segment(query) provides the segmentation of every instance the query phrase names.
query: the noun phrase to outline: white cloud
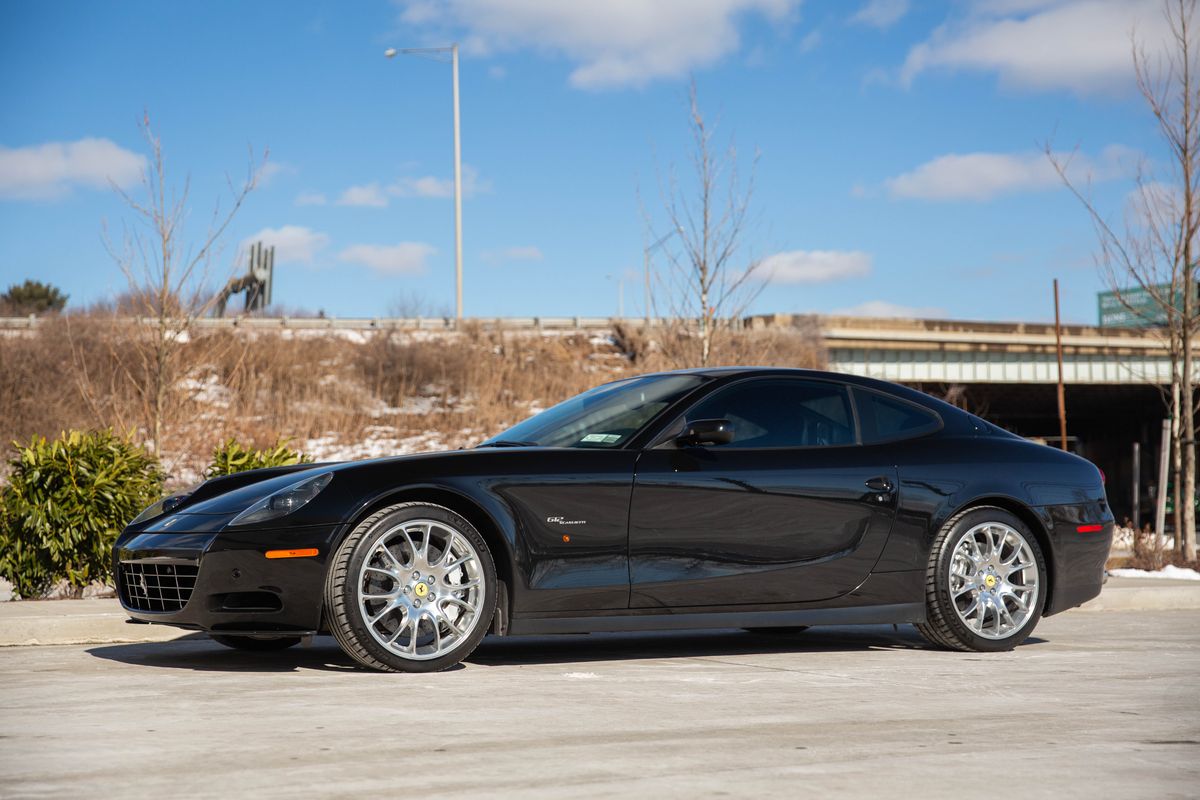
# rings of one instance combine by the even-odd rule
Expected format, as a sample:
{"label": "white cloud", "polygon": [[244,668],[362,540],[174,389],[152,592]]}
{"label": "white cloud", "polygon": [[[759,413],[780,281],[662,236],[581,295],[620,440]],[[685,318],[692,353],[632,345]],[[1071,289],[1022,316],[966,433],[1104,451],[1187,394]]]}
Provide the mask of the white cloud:
{"label": "white cloud", "polygon": [[[339,206],[383,208],[389,205],[391,197],[412,198],[452,198],[454,191],[453,179],[430,176],[404,176],[387,185],[376,182],[352,186],[344,190],[335,202]],[[490,182],[480,178],[476,169],[468,164],[463,164],[462,189],[464,197],[491,192]],[[306,193],[297,198],[296,205],[324,205],[326,201],[324,195],[316,193]]]}
{"label": "white cloud", "polygon": [[341,251],[338,256],[340,261],[362,264],[377,272],[390,275],[419,274],[425,271],[427,258],[437,251],[431,245],[419,242],[402,242],[395,245],[372,245],[366,244],[354,245]]}
{"label": "white cloud", "polygon": [[484,260],[492,263],[518,261],[539,261],[543,259],[543,254],[539,247],[531,245],[514,246],[496,250],[485,251],[481,256]]}
{"label": "white cloud", "polygon": [[[892,196],[933,200],[986,200],[1001,195],[1058,188],[1063,184],[1053,165],[1045,153],[1031,152],[1014,154],[978,152],[963,154],[947,154],[931,160],[910,171],[886,180],[885,185]],[[1067,167],[1068,175],[1078,181],[1101,181],[1116,178],[1122,174],[1122,162],[1132,158],[1131,150],[1115,145],[1105,149],[1098,161],[1081,154],[1060,153],[1056,155]]]}
{"label": "white cloud", "polygon": [[[440,178],[432,176],[412,177],[403,177],[386,187],[388,194],[399,197],[447,198],[453,197],[454,187],[453,178]],[[468,164],[464,164],[462,170],[462,191],[465,198],[476,194],[491,192],[491,186],[489,182],[480,178],[476,169]]]}
{"label": "white cloud", "polygon": [[260,168],[258,174],[258,186],[263,187],[268,185],[277,177],[283,175],[294,175],[298,173],[298,168],[291,164],[284,162],[277,162],[267,161]]}
{"label": "white cloud", "polygon": [[367,207],[387,207],[388,199],[378,182],[364,185],[348,187],[342,194],[335,203],[340,206]]}
{"label": "white cloud", "polygon": [[260,241],[276,248],[276,261],[280,263],[299,263],[312,264],[315,254],[329,244],[329,238],[326,234],[314,231],[306,227],[293,225],[285,225],[278,228],[265,228],[243,240],[241,249],[246,250],[250,244]]}
{"label": "white cloud", "polygon": [[740,48],[739,17],[757,14],[776,24],[785,24],[802,0],[606,0],[602,2],[565,2],[561,0],[450,0],[441,4],[425,0],[399,0],[403,24],[432,27],[437,34],[460,33],[465,49],[480,54],[524,48],[564,57],[575,64],[569,79],[572,86],[594,89],[644,85],[659,78],[675,78],[712,63]]}
{"label": "white cloud", "polygon": [[298,206],[323,206],[327,204],[327,198],[323,193],[317,192],[303,192],[295,198],[294,204]]}
{"label": "white cloud", "polygon": [[145,156],[124,149],[108,139],[87,138],[71,142],[54,142],[17,148],[0,147],[0,199],[51,199],[65,196],[76,186],[97,189],[107,188],[111,183],[124,188],[136,183],[140,178],[146,165]]}
{"label": "white cloud", "polygon": [[856,14],[851,17],[851,21],[881,29],[885,29],[891,26],[908,13],[910,6],[909,0],[869,0]]}
{"label": "white cloud", "polygon": [[798,46],[799,53],[807,53],[813,51],[821,44],[822,36],[819,31],[813,30],[802,38]]}
{"label": "white cloud", "polygon": [[883,317],[918,318],[943,318],[946,314],[945,308],[937,307],[919,307],[902,305],[883,300],[874,300],[861,303],[852,307],[833,310],[829,314],[841,316]]}
{"label": "white cloud", "polygon": [[928,40],[911,48],[900,72],[900,82],[907,86],[920,74],[935,69],[995,72],[1005,84],[1041,89],[1065,88],[1081,92],[1110,91],[1129,86],[1133,77],[1130,34],[1134,32],[1151,53],[1161,48],[1166,36],[1166,27],[1159,0],[1010,0],[1006,2],[977,4],[973,15],[938,28]]}
{"label": "white cloud", "polygon": [[803,251],[798,250],[777,253],[765,258],[759,268],[763,277],[770,283],[795,284],[823,283],[870,275],[872,268],[872,258],[870,254],[859,251],[839,251],[825,250]]}

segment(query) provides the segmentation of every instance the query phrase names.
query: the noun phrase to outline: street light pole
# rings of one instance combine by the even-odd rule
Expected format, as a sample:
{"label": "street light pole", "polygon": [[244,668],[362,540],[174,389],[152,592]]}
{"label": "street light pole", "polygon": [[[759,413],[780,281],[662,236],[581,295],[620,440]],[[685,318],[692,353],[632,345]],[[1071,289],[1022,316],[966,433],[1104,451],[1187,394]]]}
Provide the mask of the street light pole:
{"label": "street light pole", "polygon": [[645,325],[648,331],[651,324],[651,274],[650,259],[651,253],[667,242],[677,231],[673,231],[666,234],[653,243],[643,249],[644,261],[644,307]]}
{"label": "street light pole", "polygon": [[456,314],[457,321],[463,320],[462,271],[462,201],[460,121],[458,45],[455,43],[448,47],[426,48],[386,49],[384,55],[388,58],[392,58],[399,54],[425,56],[444,62],[443,54],[449,53],[452,71],[453,132],[454,168],[455,242]]}
{"label": "street light pole", "polygon": [[625,278],[625,274],[614,275],[610,274],[605,278],[617,281],[618,294],[617,315],[616,320],[624,320],[624,292],[623,290]]}
{"label": "street light pole", "polygon": [[455,245],[456,281],[456,320],[461,321],[463,317],[462,274],[462,201],[460,125],[458,44],[454,43],[451,48],[452,70],[454,159]]}

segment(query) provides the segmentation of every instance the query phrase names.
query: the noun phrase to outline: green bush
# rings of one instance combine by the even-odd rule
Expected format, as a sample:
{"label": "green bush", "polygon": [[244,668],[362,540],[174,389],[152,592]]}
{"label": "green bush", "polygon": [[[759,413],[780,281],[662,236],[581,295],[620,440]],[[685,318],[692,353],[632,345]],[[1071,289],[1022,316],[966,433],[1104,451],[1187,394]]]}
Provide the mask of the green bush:
{"label": "green bush", "polygon": [[126,437],[104,430],[93,432],[71,431],[52,441],[36,436],[27,447],[14,443],[16,454],[10,461],[9,484],[0,493],[0,575],[10,580],[23,597],[37,596],[62,578],[80,588],[95,580],[111,580],[111,547],[122,528],[144,508],[161,497],[163,475],[156,459]]}
{"label": "green bush", "polygon": [[266,449],[255,449],[243,445],[231,438],[214,449],[211,463],[204,473],[207,478],[211,478],[259,468],[291,465],[312,462],[311,458],[287,446],[290,440],[280,438],[273,447]]}
{"label": "green bush", "polygon": [[52,285],[27,279],[23,284],[16,284],[9,286],[7,291],[0,295],[0,307],[4,307],[5,313],[26,314],[41,314],[61,311],[67,302],[68,296]]}

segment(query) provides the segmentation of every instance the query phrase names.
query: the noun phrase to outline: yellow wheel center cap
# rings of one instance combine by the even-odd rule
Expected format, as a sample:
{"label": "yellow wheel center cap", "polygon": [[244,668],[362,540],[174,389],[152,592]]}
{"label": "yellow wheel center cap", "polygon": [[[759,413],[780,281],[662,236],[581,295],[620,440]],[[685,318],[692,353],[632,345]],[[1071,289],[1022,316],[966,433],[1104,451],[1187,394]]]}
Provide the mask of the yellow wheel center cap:
{"label": "yellow wheel center cap", "polygon": [[428,594],[429,590],[428,586],[425,583],[421,582],[415,585],[414,590],[415,595],[420,598],[424,598]]}
{"label": "yellow wheel center cap", "polygon": [[994,589],[997,583],[995,576],[989,574],[984,578],[984,582],[988,589]]}

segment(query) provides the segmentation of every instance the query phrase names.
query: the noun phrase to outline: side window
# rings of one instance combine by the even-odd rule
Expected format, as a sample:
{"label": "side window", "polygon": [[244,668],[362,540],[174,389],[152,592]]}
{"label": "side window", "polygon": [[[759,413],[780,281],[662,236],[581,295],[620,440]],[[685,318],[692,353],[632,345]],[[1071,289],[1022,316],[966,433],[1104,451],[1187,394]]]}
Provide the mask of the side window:
{"label": "side window", "polygon": [[915,437],[938,430],[942,422],[933,412],[903,400],[874,392],[855,388],[855,396],[864,444]]}
{"label": "side window", "polygon": [[686,414],[688,420],[727,418],[733,425],[734,439],[727,447],[761,448],[784,447],[810,447],[855,444],[853,417],[847,390],[843,385],[819,381],[761,379],[745,381],[726,388],[703,400]]}

